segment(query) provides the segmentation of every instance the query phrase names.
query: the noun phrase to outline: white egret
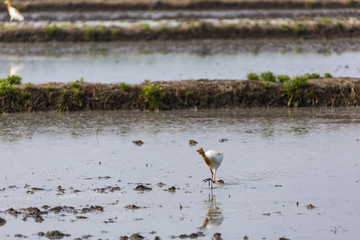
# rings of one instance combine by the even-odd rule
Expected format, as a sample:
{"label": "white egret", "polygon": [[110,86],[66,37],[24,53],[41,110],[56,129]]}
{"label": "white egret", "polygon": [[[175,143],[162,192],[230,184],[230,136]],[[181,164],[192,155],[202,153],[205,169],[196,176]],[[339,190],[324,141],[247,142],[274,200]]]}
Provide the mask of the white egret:
{"label": "white egret", "polygon": [[19,11],[15,8],[11,6],[11,4],[10,0],[5,0],[5,2],[3,3],[7,4],[7,8],[10,16],[10,21],[14,21],[12,20],[19,21],[23,21],[24,19],[24,18]]}
{"label": "white egret", "polygon": [[210,181],[211,187],[212,189],[213,185],[211,184],[215,183],[219,183],[220,184],[224,182],[222,180],[216,181],[216,172],[219,167],[220,166],[223,159],[223,152],[216,150],[209,150],[205,152],[204,151],[202,147],[199,147],[196,151],[201,155],[205,163],[209,168],[211,172],[211,178],[203,180],[206,181]]}

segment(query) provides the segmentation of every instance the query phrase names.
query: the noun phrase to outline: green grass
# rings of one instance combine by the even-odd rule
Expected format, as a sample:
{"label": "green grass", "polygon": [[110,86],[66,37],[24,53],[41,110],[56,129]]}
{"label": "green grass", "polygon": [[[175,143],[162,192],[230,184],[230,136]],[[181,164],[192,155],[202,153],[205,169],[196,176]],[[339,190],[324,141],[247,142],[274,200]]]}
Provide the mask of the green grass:
{"label": "green grass", "polygon": [[47,86],[46,88],[43,89],[50,91],[54,91],[58,89],[57,88],[56,86],[49,86],[51,85]]}
{"label": "green grass", "polygon": [[78,88],[79,87],[79,83],[77,82],[70,82],[70,87],[73,88]]}
{"label": "green grass", "polygon": [[260,80],[260,77],[254,72],[250,72],[252,73],[247,74],[247,80]]}
{"label": "green grass", "polygon": [[21,80],[22,78],[20,76],[12,75],[6,78],[0,79],[0,95],[6,97],[11,97],[16,95],[17,91],[17,90],[14,85],[16,85],[21,84]]}
{"label": "green grass", "polygon": [[279,82],[286,82],[290,80],[290,76],[286,75],[278,75],[277,78]]}
{"label": "green grass", "polygon": [[302,76],[308,79],[316,79],[320,78],[320,74],[316,73],[307,73]]}
{"label": "green grass", "polygon": [[287,96],[288,100],[288,106],[292,106],[297,107],[301,98],[301,90],[308,85],[308,81],[309,79],[313,79],[320,78],[320,75],[316,73],[312,73],[310,74],[308,73],[300,76],[296,76],[291,79],[283,84],[283,96]]}
{"label": "green grass", "polygon": [[152,85],[146,86],[142,89],[144,90],[142,90],[145,97],[145,101],[147,104],[147,109],[152,110],[163,110],[168,108],[164,101],[165,99],[165,93],[163,88],[158,85],[154,83],[150,84]]}
{"label": "green grass", "polygon": [[[302,89],[306,87],[309,79],[316,79],[320,78],[320,74],[316,73],[307,73],[303,75],[293,77],[293,78],[287,75],[277,75],[277,76],[270,71],[260,73],[260,77],[257,73],[252,72],[247,75],[247,80],[256,80],[264,82],[264,88],[272,88],[272,82],[278,82],[283,83],[283,92],[282,96],[287,97],[288,101],[288,106],[297,106],[302,96]],[[325,77],[332,76],[328,73],[325,73]]]}
{"label": "green grass", "polygon": [[95,26],[89,27],[85,29],[84,34],[85,40],[92,41],[103,40],[105,35],[106,35],[106,29],[104,25],[99,25]]}
{"label": "green grass", "polygon": [[343,28],[343,24],[339,21],[337,21],[336,24],[336,26],[339,30]]}
{"label": "green grass", "polygon": [[282,31],[288,31],[289,30],[289,26],[286,24],[281,24],[280,27]]}
{"label": "green grass", "polygon": [[15,85],[21,84],[21,82],[22,78],[20,76],[14,75],[9,75],[6,79],[5,81],[9,82],[10,84]]}
{"label": "green grass", "polygon": [[122,82],[119,84],[121,89],[126,92],[130,90],[131,88],[131,86],[123,82]]}
{"label": "green grass", "polygon": [[114,29],[111,31],[112,35],[117,35],[121,32],[120,31],[117,27],[116,29]]}
{"label": "green grass", "polygon": [[160,32],[165,34],[166,33],[168,32],[168,27],[166,25],[162,25],[160,28]]}
{"label": "green grass", "polygon": [[25,89],[32,89],[33,88],[33,84],[29,82],[30,83],[26,83],[25,85]]}
{"label": "green grass", "polygon": [[305,4],[305,8],[308,9],[312,9],[313,8],[313,4],[312,1],[307,1]]}
{"label": "green grass", "polygon": [[324,74],[324,77],[327,78],[332,78],[333,76],[329,73],[328,72]]}
{"label": "green grass", "polygon": [[270,71],[266,71],[268,72],[262,72],[260,75],[260,80],[266,82],[276,82],[276,76]]}
{"label": "green grass", "polygon": [[61,29],[58,25],[54,24],[50,25],[49,25],[45,27],[44,31],[46,36],[50,38],[56,37],[60,35]]}
{"label": "green grass", "polygon": [[330,18],[326,17],[322,17],[319,21],[319,23],[324,24],[331,24],[332,22],[332,20]]}
{"label": "green grass", "polygon": [[297,36],[301,35],[302,29],[301,25],[299,23],[295,23],[293,27],[293,34]]}
{"label": "green grass", "polygon": [[144,23],[140,24],[140,27],[142,27],[146,35],[148,35],[152,33],[152,30],[149,24],[147,23]]}

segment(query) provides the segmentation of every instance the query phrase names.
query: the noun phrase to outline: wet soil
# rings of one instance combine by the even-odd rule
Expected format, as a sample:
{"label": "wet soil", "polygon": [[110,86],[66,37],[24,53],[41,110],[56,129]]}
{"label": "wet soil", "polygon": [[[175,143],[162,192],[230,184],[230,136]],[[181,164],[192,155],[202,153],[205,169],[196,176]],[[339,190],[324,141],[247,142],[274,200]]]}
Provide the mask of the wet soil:
{"label": "wet soil", "polygon": [[[335,78],[327,79],[310,79],[306,87],[297,89],[290,94],[284,94],[283,83],[273,83],[267,85],[259,81],[227,80],[195,80],[146,83],[135,85],[129,85],[129,89],[123,90],[119,84],[97,84],[78,82],[76,86],[70,84],[52,83],[27,86],[18,84],[15,95],[5,96],[0,96],[0,112],[39,111],[68,111],[91,110],[130,110],[135,109],[142,110],[151,109],[149,110],[204,109],[230,108],[267,107],[283,107],[287,106],[310,107],[319,107],[360,106],[360,79],[354,78]],[[144,88],[153,88],[156,92],[151,95],[145,95]],[[139,146],[142,143],[134,141]]]}
{"label": "wet soil", "polygon": [[136,1],[136,2],[127,0],[115,1],[111,0],[107,1],[85,1],[81,0],[73,1],[61,1],[45,0],[43,1],[23,1],[17,4],[27,11],[65,11],[88,11],[111,10],[115,9],[120,10],[180,10],[185,9],[189,10],[209,9],[213,9],[217,10],[222,9],[266,9],[270,8],[283,9],[305,9],[328,8],[358,8],[360,5],[357,1],[339,0],[333,0],[329,1],[319,0],[306,1],[300,0],[260,0],[252,1],[248,0],[244,1],[228,0],[214,0],[210,1],[194,0],[177,1],[165,0],[146,0]]}

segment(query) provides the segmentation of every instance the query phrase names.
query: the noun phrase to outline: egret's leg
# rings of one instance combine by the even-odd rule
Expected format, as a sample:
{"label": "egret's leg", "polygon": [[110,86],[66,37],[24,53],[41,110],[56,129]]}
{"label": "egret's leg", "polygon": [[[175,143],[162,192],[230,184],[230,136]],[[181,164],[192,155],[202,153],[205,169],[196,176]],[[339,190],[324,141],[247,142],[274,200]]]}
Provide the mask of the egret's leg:
{"label": "egret's leg", "polygon": [[211,181],[210,186],[212,190],[213,187],[213,178],[214,174],[212,170],[213,169],[210,169],[211,173]]}

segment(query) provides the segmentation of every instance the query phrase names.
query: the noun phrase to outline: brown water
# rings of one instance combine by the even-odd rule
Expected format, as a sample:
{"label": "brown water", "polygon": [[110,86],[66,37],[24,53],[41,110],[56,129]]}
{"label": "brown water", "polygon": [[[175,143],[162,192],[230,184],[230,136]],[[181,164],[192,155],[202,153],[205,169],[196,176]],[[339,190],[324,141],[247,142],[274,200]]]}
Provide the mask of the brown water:
{"label": "brown water", "polygon": [[[152,112],[123,111],[66,113],[10,114],[0,115],[0,216],[8,222],[0,228],[0,239],[13,239],[15,234],[21,234],[32,239],[42,239],[36,233],[57,230],[70,235],[69,239],[90,235],[95,239],[117,239],[121,236],[138,233],[149,239],[159,236],[163,239],[198,232],[206,235],[200,239],[209,239],[218,231],[224,239],[242,239],[245,235],[252,239],[277,239],[281,237],[292,239],[357,239],[360,234],[358,223],[360,218],[359,201],[360,110],[356,108],[338,108],[334,109],[260,109]],[[216,187],[212,192],[203,180],[211,175],[195,149],[200,146],[205,149],[218,148],[224,152],[224,160],[216,175],[225,181],[225,185]],[[22,216],[15,217],[3,211],[10,208],[17,209],[31,207],[41,207],[46,204],[51,207],[62,206],[73,206],[79,213],[66,212],[43,214],[43,223],[37,223],[31,217],[24,221]],[[80,209],[98,204],[104,208],[103,212],[83,213]],[[140,183],[152,188],[152,191],[139,192],[132,190]],[[108,189],[102,192],[95,189],[109,186],[122,188],[113,192]],[[129,204],[138,205],[141,209],[131,210],[123,208]],[[133,144],[132,140],[141,140],[145,143],[140,147]],[[188,143],[191,138],[199,144],[191,148]],[[163,191],[173,186],[177,187],[175,192]],[[312,204],[316,208],[306,209],[307,204]],[[159,181],[165,183],[163,187],[158,186]],[[35,186],[44,190],[32,190]],[[222,137],[229,140],[221,143]],[[88,219],[77,219],[83,215]],[[58,190],[59,184],[63,192]]]}

